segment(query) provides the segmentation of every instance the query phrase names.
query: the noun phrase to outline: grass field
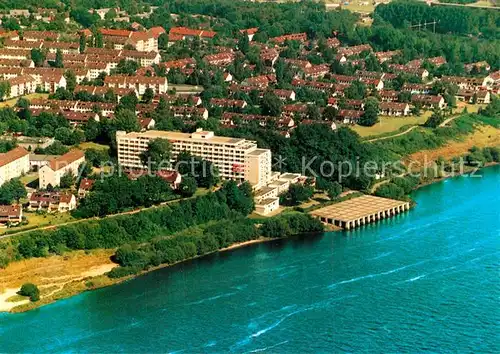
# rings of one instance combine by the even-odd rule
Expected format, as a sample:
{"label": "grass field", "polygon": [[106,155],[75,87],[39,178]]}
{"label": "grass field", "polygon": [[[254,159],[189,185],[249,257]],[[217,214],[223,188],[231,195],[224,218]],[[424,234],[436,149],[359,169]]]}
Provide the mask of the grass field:
{"label": "grass field", "polygon": [[[380,122],[371,127],[366,127],[357,125],[350,127],[362,137],[375,137],[379,135],[395,132],[395,133],[403,127],[408,126],[421,125],[432,115],[432,111],[425,111],[419,116],[397,117],[380,116]],[[476,113],[480,107],[485,107],[485,105],[473,104],[466,104],[462,102],[457,102],[457,108],[453,109],[453,114],[461,114],[465,107],[469,113]]]}
{"label": "grass field", "polygon": [[325,0],[325,3],[328,9],[328,5],[341,4],[342,9],[346,9],[352,11],[352,12],[367,13],[371,13],[374,11],[375,7],[372,1],[370,0],[349,0],[345,1],[337,0]]}
{"label": "grass field", "polygon": [[35,228],[60,224],[75,220],[69,213],[40,214],[33,212],[29,212],[23,211],[23,215],[27,218],[28,224],[17,227],[0,229],[0,235],[5,233],[8,229],[9,232],[18,232]]}
{"label": "grass field", "polygon": [[394,117],[380,116],[380,122],[371,127],[367,127],[356,125],[351,128],[358,133],[362,137],[375,136],[391,132],[397,131],[404,126],[419,125],[425,123],[425,122],[431,114],[431,112],[425,112],[420,116],[398,117]]}
{"label": "grass field", "polygon": [[[17,102],[19,98],[18,96],[18,98],[14,98],[3,102],[0,102],[0,108],[5,107],[14,107]],[[29,94],[31,95],[21,96],[29,100],[39,98],[48,98],[49,95],[48,94],[40,93]]]}
{"label": "grass field", "polygon": [[38,172],[30,172],[25,175],[20,177],[20,181],[25,185],[29,184],[33,182],[38,179]]}
{"label": "grass field", "polygon": [[98,150],[109,150],[109,146],[92,142],[86,142],[82,143],[77,147],[83,150],[93,149]]}

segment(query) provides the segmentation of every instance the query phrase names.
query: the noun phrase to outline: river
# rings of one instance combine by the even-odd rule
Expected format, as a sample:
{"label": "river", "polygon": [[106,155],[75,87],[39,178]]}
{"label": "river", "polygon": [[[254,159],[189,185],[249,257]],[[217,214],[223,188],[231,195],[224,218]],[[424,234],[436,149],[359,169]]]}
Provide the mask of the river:
{"label": "river", "polygon": [[482,179],[462,176],[424,187],[413,194],[418,206],[403,215],[349,232],[326,233],[315,237],[259,244],[214,255],[156,271],[119,285],[83,294],[23,314],[0,314],[0,352],[135,352],[173,352],[177,353],[220,352],[266,352],[277,353],[338,352],[500,352],[500,267],[500,165],[481,171]]}

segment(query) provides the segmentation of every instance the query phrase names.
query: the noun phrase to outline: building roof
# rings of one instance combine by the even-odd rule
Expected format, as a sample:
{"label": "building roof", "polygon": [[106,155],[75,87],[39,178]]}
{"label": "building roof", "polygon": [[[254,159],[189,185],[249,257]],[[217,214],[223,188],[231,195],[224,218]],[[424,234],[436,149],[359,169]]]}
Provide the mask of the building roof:
{"label": "building roof", "polygon": [[83,178],[80,183],[79,188],[79,190],[83,190],[87,191],[91,189],[95,182],[96,181],[88,178]]}
{"label": "building roof", "polygon": [[69,203],[74,196],[69,193],[64,193],[57,191],[53,191],[51,192],[47,191],[41,192],[43,191],[39,191],[31,194],[30,198],[30,202],[42,203],[46,204],[51,203]]}
{"label": "building roof", "polygon": [[15,217],[19,218],[22,212],[22,206],[20,205],[0,205],[0,218],[4,218]]}
{"label": "building roof", "polygon": [[71,150],[67,153],[55,159],[51,160],[48,166],[54,171],[57,171],[82,158],[85,156],[83,151],[76,149],[72,149],[74,150]]}
{"label": "building roof", "polygon": [[0,167],[4,166],[23,157],[30,154],[29,153],[28,151],[22,147],[17,147],[8,152],[0,154]]}

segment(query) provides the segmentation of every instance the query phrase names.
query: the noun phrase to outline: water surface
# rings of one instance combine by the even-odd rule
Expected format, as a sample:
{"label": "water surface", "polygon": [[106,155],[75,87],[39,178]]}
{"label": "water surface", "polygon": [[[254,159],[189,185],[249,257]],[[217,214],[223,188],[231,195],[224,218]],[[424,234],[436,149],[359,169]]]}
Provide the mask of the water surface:
{"label": "water surface", "polygon": [[330,233],[307,239],[262,244],[215,255],[151,273],[119,285],[84,294],[23,314],[0,314],[0,352],[173,352],[182,353],[205,352],[256,352],[287,353],[360,351],[409,352],[500,352],[500,283],[499,276],[500,254],[500,166],[483,170],[483,178],[459,177],[422,188],[413,195],[419,205],[408,213],[351,232]]}

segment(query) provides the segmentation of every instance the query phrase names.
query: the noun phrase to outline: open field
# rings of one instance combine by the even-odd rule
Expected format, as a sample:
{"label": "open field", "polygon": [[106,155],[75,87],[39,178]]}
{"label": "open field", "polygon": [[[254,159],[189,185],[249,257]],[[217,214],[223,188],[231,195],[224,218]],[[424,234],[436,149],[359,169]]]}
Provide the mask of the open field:
{"label": "open field", "polygon": [[345,1],[337,0],[324,0],[325,4],[327,8],[334,9],[340,4],[342,9],[346,9],[353,12],[366,13],[366,14],[374,12],[375,6],[373,5],[373,1],[369,0],[349,0]]}
{"label": "open field", "polygon": [[[432,111],[425,111],[419,116],[396,117],[380,116],[380,122],[371,127],[366,127],[358,125],[352,126],[350,127],[362,137],[376,137],[376,136],[393,132],[397,132],[404,127],[411,128],[409,127],[424,124],[427,119],[432,115]],[[485,107],[485,105],[477,104],[466,104],[462,102],[457,102],[457,107],[453,111],[457,116],[462,113],[465,107],[469,113],[476,113],[480,107]]]}
{"label": "open field", "polygon": [[[29,282],[33,283],[39,287],[41,294],[41,302],[49,302],[63,296],[76,287],[90,288],[101,285],[96,279],[95,283],[85,281],[92,277],[98,277],[118,266],[109,259],[115,250],[96,250],[91,252],[78,251],[66,253],[62,256],[53,256],[45,258],[35,258],[13,262],[0,271],[0,311],[8,311],[19,305],[31,306],[29,301],[22,297],[17,296],[16,293],[24,283]],[[102,277],[103,283],[107,278],[110,283],[110,278]]]}
{"label": "open field", "polygon": [[414,166],[423,166],[427,163],[435,162],[440,156],[446,159],[450,159],[453,157],[464,155],[474,146],[481,148],[488,147],[500,146],[499,138],[500,136],[500,129],[490,126],[485,125],[478,128],[473,134],[469,135],[462,141],[453,141],[443,147],[431,150],[425,150],[409,155],[405,160],[406,164],[415,161],[419,162]]}
{"label": "open field", "polygon": [[[17,102],[19,98],[15,98],[2,102],[0,102],[0,108],[5,107],[14,107]],[[22,96],[22,97],[27,99],[29,100],[39,98],[48,98],[49,95],[44,93],[35,93],[30,95]]]}

